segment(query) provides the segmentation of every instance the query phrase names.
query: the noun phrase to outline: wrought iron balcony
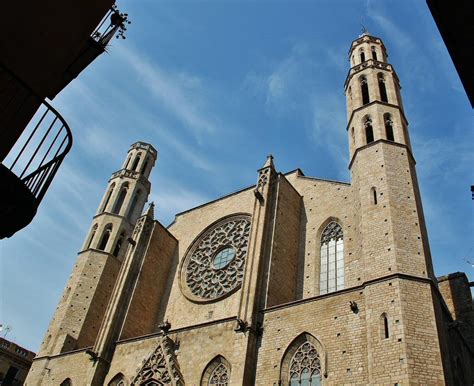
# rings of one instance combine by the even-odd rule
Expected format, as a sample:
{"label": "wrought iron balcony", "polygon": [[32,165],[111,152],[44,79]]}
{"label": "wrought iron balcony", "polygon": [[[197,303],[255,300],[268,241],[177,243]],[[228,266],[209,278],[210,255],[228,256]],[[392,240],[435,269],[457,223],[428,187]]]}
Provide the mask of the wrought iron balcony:
{"label": "wrought iron balcony", "polygon": [[[73,139],[70,128],[64,119],[49,103],[38,96],[25,84],[12,73],[0,66],[0,72],[1,76],[0,89],[1,102],[0,107],[0,132],[16,131],[19,136],[16,142],[0,165],[0,176],[2,183],[0,190],[0,238],[9,237],[30,223],[61,164],[71,148]],[[29,100],[41,104],[30,120],[28,114],[32,109],[22,110],[23,105]],[[16,123],[29,121],[25,127],[16,127]]]}
{"label": "wrought iron balcony", "polygon": [[122,13],[118,10],[116,5],[114,4],[107,14],[104,17],[92,35],[93,39],[105,47],[108,43],[113,37],[125,39],[125,31],[127,30],[126,25],[131,23],[128,19],[128,13]]}

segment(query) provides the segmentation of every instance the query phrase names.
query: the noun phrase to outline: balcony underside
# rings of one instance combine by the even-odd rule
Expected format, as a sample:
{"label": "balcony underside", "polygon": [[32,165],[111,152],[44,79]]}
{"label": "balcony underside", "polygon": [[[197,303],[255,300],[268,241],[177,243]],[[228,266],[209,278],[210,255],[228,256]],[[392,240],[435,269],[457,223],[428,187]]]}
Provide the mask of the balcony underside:
{"label": "balcony underside", "polygon": [[6,167],[0,163],[0,179],[2,182],[0,190],[0,239],[11,236],[16,232],[29,224],[35,215],[37,210],[36,200],[33,194],[19,177]]}

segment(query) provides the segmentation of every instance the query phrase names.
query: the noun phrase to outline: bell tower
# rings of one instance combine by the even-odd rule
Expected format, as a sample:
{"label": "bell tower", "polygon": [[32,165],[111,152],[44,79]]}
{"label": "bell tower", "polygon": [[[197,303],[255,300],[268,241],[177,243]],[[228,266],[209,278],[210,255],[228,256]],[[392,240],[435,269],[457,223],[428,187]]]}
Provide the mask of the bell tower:
{"label": "bell tower", "polygon": [[[418,383],[427,384],[442,383],[444,375],[438,331],[443,328],[436,316],[439,305],[437,298],[433,297],[433,287],[437,285],[433,270],[415,167],[415,162],[408,134],[408,123],[405,117],[400,92],[400,83],[392,65],[387,62],[387,52],[381,39],[365,33],[352,42],[349,52],[350,68],[345,84],[348,114],[348,134],[355,218],[354,224],[356,240],[354,253],[359,257],[361,267],[359,280],[364,283],[364,315],[367,336],[369,384],[405,384]],[[421,351],[425,355],[422,360],[416,355]]]}
{"label": "bell tower", "polygon": [[415,168],[415,163],[409,138],[408,125],[404,112],[400,91],[400,83],[393,67],[387,60],[388,55],[382,40],[365,33],[352,42],[349,52],[350,69],[345,84],[345,90],[347,101],[348,123],[347,127],[350,153],[350,165],[356,201],[356,210],[361,240],[358,246],[360,256],[364,258],[366,266],[366,281],[395,272],[400,272],[435,279],[433,271]]}
{"label": "bell tower", "polygon": [[157,158],[157,152],[151,145],[138,141],[130,147],[127,157],[121,169],[112,174],[104,196],[94,217],[90,228],[73,270],[40,349],[39,355],[52,355],[86,347],[93,346],[128,245],[129,239],[139,216],[141,215],[149,194],[151,185],[148,178]]}

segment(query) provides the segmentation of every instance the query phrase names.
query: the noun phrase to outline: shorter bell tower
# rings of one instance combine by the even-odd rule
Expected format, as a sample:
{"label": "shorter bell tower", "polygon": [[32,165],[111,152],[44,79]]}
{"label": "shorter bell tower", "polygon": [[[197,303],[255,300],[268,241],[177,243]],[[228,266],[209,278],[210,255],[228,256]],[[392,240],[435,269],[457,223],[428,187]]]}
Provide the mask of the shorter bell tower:
{"label": "shorter bell tower", "polygon": [[149,143],[137,142],[130,147],[125,161],[121,169],[112,174],[105,193],[90,228],[73,270],[40,349],[39,355],[52,355],[91,346],[94,344],[117,276],[128,246],[128,242],[138,218],[141,214],[150,192],[151,185],[148,178],[157,158],[157,151]]}

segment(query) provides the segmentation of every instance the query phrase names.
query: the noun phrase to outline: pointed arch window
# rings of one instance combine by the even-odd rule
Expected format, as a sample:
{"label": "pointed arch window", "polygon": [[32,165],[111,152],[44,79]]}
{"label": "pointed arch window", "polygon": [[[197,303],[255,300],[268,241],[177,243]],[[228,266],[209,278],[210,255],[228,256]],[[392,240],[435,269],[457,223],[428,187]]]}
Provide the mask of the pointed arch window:
{"label": "pointed arch window", "polygon": [[131,159],[131,155],[129,155],[126,161],[124,169],[127,169],[129,165]]}
{"label": "pointed arch window", "polygon": [[122,232],[119,237],[116,243],[113,253],[113,254],[116,258],[119,254],[125,238],[125,234],[126,233]]}
{"label": "pointed arch window", "polygon": [[342,227],[336,222],[332,220],[325,228],[322,233],[321,238],[320,256],[321,258],[320,283],[320,294],[324,294],[344,289],[344,256],[343,234]]}
{"label": "pointed arch window", "polygon": [[287,386],[294,386],[298,385],[311,386],[320,386],[322,382],[322,375],[326,375],[326,361],[325,350],[321,343],[316,338],[310,334],[305,332],[300,335],[290,344],[282,358],[280,373],[280,380],[279,384]]}
{"label": "pointed arch window", "polygon": [[141,170],[141,174],[145,174],[146,173],[149,162],[149,157],[147,157],[143,165]]}
{"label": "pointed arch window", "polygon": [[124,201],[126,197],[128,189],[128,184],[126,183],[124,183],[121,188],[119,195],[120,196],[118,196],[112,211],[115,214],[119,214],[122,207]]}
{"label": "pointed arch window", "polygon": [[383,74],[379,72],[378,77],[378,82],[381,99],[382,102],[388,102],[388,100],[385,82],[385,78]]}
{"label": "pointed arch window", "polygon": [[134,160],[132,167],[133,172],[134,171],[138,171],[138,165],[140,161],[141,157],[141,153],[138,153]]}
{"label": "pointed arch window", "polygon": [[124,375],[122,373],[119,373],[109,382],[108,386],[126,386],[125,379]]}
{"label": "pointed arch window", "polygon": [[289,386],[296,386],[301,385],[308,386],[317,386],[321,385],[321,368],[319,355],[315,347],[310,342],[306,341],[299,347],[293,356],[290,365],[290,375]]}
{"label": "pointed arch window", "polygon": [[231,370],[229,362],[223,357],[219,355],[210,362],[206,368],[203,374],[201,381],[201,386],[228,386],[230,383],[230,378]]}
{"label": "pointed arch window", "polygon": [[368,85],[367,79],[365,76],[361,76],[363,77],[360,77],[360,84],[362,97],[362,101],[363,105],[368,104],[370,101]]}
{"label": "pointed arch window", "polygon": [[105,250],[112,231],[112,224],[108,224],[105,228],[100,242],[98,248],[100,250]]}
{"label": "pointed arch window", "polygon": [[373,45],[371,48],[372,58],[377,61],[378,60],[377,58],[377,54],[376,49]]}
{"label": "pointed arch window", "polygon": [[72,382],[70,378],[66,378],[63,382],[61,382],[60,386],[72,386]]}
{"label": "pointed arch window", "polygon": [[141,190],[137,190],[134,195],[128,214],[128,219],[132,219],[133,214],[135,210],[137,203],[141,194]]}
{"label": "pointed arch window", "polygon": [[384,121],[386,136],[387,140],[392,141],[394,141],[394,136],[393,123],[392,118],[390,114],[386,113],[385,115],[384,113]]}
{"label": "pointed arch window", "polygon": [[365,53],[362,47],[360,50],[359,49],[361,63],[364,62],[365,62]]}
{"label": "pointed arch window", "polygon": [[100,212],[105,212],[109,203],[111,197],[113,193],[115,187],[115,183],[113,183],[110,187],[107,193],[106,198],[104,202],[103,206]]}
{"label": "pointed arch window", "polygon": [[97,230],[98,226],[99,225],[95,224],[92,229],[89,239],[87,244],[86,249],[90,248],[95,235]]}
{"label": "pointed arch window", "polygon": [[366,136],[366,140],[367,144],[368,144],[374,141],[374,136],[372,124],[372,121],[370,117],[366,117],[364,123],[365,132]]}

